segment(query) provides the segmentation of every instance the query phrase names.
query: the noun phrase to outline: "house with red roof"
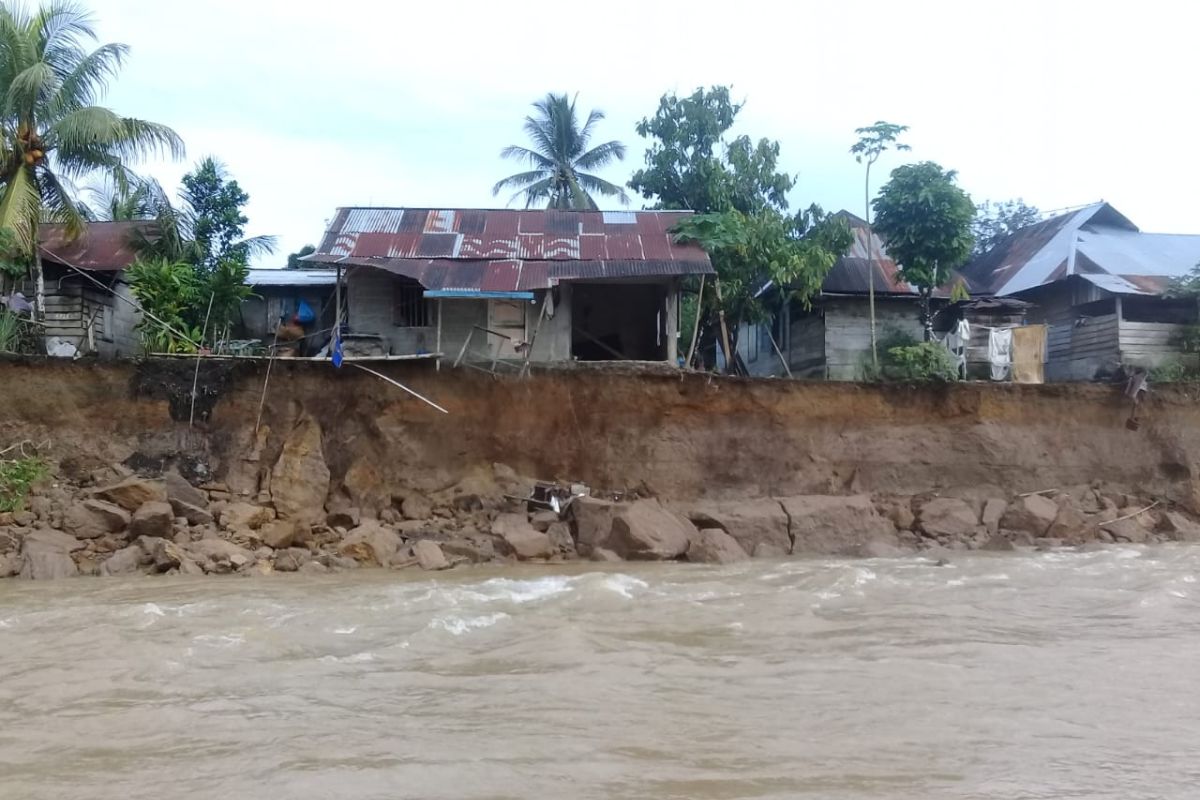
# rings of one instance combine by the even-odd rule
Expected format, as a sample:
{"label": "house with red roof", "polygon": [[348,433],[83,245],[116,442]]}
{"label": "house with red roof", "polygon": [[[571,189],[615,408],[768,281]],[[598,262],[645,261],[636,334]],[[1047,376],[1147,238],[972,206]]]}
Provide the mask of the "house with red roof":
{"label": "house with red roof", "polygon": [[443,209],[354,207],[338,209],[316,252],[303,259],[311,266],[337,270],[337,301],[347,355],[409,358],[424,357],[471,364],[623,360],[675,362],[678,356],[680,282],[687,277],[714,274],[707,254],[696,245],[676,242],[672,230],[684,212]]}

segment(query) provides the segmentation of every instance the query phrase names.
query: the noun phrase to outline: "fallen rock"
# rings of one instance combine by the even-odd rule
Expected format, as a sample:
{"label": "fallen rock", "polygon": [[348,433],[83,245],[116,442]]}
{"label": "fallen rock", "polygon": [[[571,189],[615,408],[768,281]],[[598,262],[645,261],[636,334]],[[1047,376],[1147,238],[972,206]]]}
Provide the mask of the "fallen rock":
{"label": "fallen rock", "polygon": [[1167,533],[1170,538],[1176,541],[1187,542],[1200,542],[1200,525],[1178,512],[1172,511],[1167,511],[1163,513],[1160,527],[1163,532]]}
{"label": "fallen rock", "polygon": [[295,541],[297,529],[302,523],[292,520],[276,520],[260,528],[259,536],[263,544],[273,549],[279,550],[291,547]]}
{"label": "fallen rock", "polygon": [[254,560],[251,552],[231,542],[221,539],[205,538],[191,543],[187,548],[188,552],[200,559],[204,559],[216,562],[230,563],[232,558],[241,557],[247,564]]}
{"label": "fallen rock", "polygon": [[149,502],[167,502],[166,486],[161,482],[135,477],[130,477],[117,483],[93,491],[93,497],[115,504],[130,512],[136,511],[139,507]]}
{"label": "fallen rock", "polygon": [[752,557],[757,559],[766,558],[781,558],[787,556],[790,552],[790,547],[786,550],[777,544],[770,542],[763,541],[758,543],[751,554]]}
{"label": "fallen rock", "polygon": [[983,551],[998,552],[1011,551],[1015,550],[1015,545],[1007,538],[997,533],[992,535],[978,548]]}
{"label": "fallen rock", "polygon": [[63,518],[63,529],[80,539],[93,539],[112,533],[123,531],[130,523],[130,514],[118,505],[104,501],[92,499],[71,507]]}
{"label": "fallen rock", "polygon": [[589,560],[594,562],[609,563],[614,563],[622,561],[621,557],[612,551],[601,547],[595,547],[590,551]]}
{"label": "fallen rock", "polygon": [[19,550],[21,540],[17,535],[15,531],[10,528],[0,528],[0,554],[15,552]]}
{"label": "fallen rock", "polygon": [[696,563],[723,564],[746,560],[749,556],[737,539],[722,530],[713,528],[700,529],[693,537],[687,551],[687,560]]}
{"label": "fallen rock", "polygon": [[1006,529],[1027,532],[1036,538],[1043,537],[1053,524],[1059,513],[1059,506],[1053,501],[1041,495],[1030,495],[1013,500],[1008,506],[1000,521],[1000,526]]}
{"label": "fallen rock", "polygon": [[35,550],[58,552],[68,554],[85,548],[85,543],[63,532],[46,528],[40,528],[32,531],[25,536],[22,547],[24,552]]}
{"label": "fallen rock", "polygon": [[619,506],[615,503],[595,498],[585,496],[576,498],[569,507],[577,545],[580,553],[586,556],[596,547],[603,547],[611,533],[613,521]]}
{"label": "fallen rock", "polygon": [[273,566],[276,571],[285,572],[296,572],[305,564],[312,560],[309,551],[299,548],[288,548],[278,551],[275,555],[273,562]]}
{"label": "fallen rock", "polygon": [[99,572],[100,576],[116,576],[130,574],[137,572],[143,564],[150,562],[140,545],[130,545],[115,552],[100,565]]}
{"label": "fallen rock", "polygon": [[927,536],[940,539],[964,536],[972,534],[979,523],[977,514],[966,501],[956,498],[938,497],[930,500],[921,506],[918,518],[920,526]]}
{"label": "fallen rock", "polygon": [[384,567],[391,565],[402,543],[399,534],[384,527],[376,522],[367,521],[348,533],[338,548],[339,554],[352,558],[361,564]]}
{"label": "fallen rock", "polygon": [[32,511],[26,510],[14,511],[12,515],[13,524],[22,527],[27,527],[31,526],[37,521],[37,517]]}
{"label": "fallen rock", "polygon": [[1102,524],[1101,528],[1112,536],[1113,541],[1139,544],[1144,543],[1150,538],[1150,532],[1143,526],[1131,518],[1128,518]]}
{"label": "fallen rock", "polygon": [[994,534],[998,532],[1001,520],[1007,508],[1007,501],[1001,498],[989,498],[984,503],[981,517],[981,521],[989,534]]}
{"label": "fallen rock", "polygon": [[1060,508],[1054,521],[1047,532],[1047,536],[1051,538],[1059,538],[1069,543],[1078,543],[1092,538],[1092,526],[1079,508],[1073,504],[1064,504]]}
{"label": "fallen rock", "polygon": [[412,549],[421,569],[431,571],[445,570],[451,566],[444,554],[442,548],[436,543],[428,539],[415,542]]}
{"label": "fallen rock", "polygon": [[174,515],[173,509],[169,503],[160,501],[153,501],[144,504],[133,513],[129,527],[131,537],[164,537],[170,535],[173,529]]}
{"label": "fallen rock", "polygon": [[483,506],[482,500],[478,494],[472,493],[467,493],[455,496],[451,502],[452,508],[456,511],[462,513],[469,513],[482,510]]}
{"label": "fallen rock", "polygon": [[575,543],[570,531],[570,527],[566,522],[560,521],[556,521],[549,526],[545,532],[550,541],[552,548],[563,555],[574,555],[576,552]]}
{"label": "fallen rock", "polygon": [[680,558],[686,553],[696,529],[688,520],[667,510],[656,500],[640,500],[621,507],[613,517],[612,530],[602,545],[626,560],[668,560]]}
{"label": "fallen rock", "polygon": [[326,497],[329,491],[330,472],[324,457],[322,447],[322,432],[319,424],[313,418],[306,416],[300,420],[290,433],[272,470],[271,495],[277,513],[281,517],[306,521],[318,519],[323,516]]}
{"label": "fallen rock", "polygon": [[445,555],[465,558],[474,563],[484,563],[494,560],[496,556],[493,538],[487,537],[468,537],[448,540],[440,543],[440,547]]}
{"label": "fallen rock", "polygon": [[765,544],[785,553],[790,552],[792,546],[788,518],[779,501],[767,498],[762,500],[697,504],[689,508],[685,515],[697,529],[719,529],[737,541],[743,552],[750,554],[756,552],[760,546]]}
{"label": "fallen rock", "polygon": [[209,505],[209,496],[190,484],[185,478],[174,470],[170,470],[162,475],[163,485],[167,490],[167,502],[175,506],[175,501],[204,509]]}
{"label": "fallen rock", "polygon": [[558,514],[551,510],[540,510],[531,515],[529,520],[532,527],[539,532],[546,533],[552,525],[559,523],[560,519]]}
{"label": "fallen rock", "polygon": [[807,495],[782,499],[781,503],[789,518],[794,541],[791,553],[800,554],[857,556],[866,544],[877,541],[898,543],[894,524],[877,512],[868,495],[837,496],[825,495]]}
{"label": "fallen rock", "polygon": [[0,555],[0,578],[6,578],[18,575],[20,573],[23,563],[22,557],[16,553],[9,553]]}
{"label": "fallen rock", "polygon": [[430,519],[433,515],[433,503],[428,497],[419,493],[412,493],[404,497],[401,506],[401,513],[405,519],[422,521]]}
{"label": "fallen rock", "polygon": [[244,502],[237,502],[225,506],[220,512],[220,526],[225,529],[241,529],[258,530],[268,523],[275,519],[276,515],[272,509]]}
{"label": "fallen rock", "polygon": [[300,565],[298,572],[302,574],[324,574],[330,571],[328,567],[316,560],[311,560]]}
{"label": "fallen rock", "polygon": [[554,553],[554,549],[548,536],[535,530],[523,513],[500,514],[492,524],[491,531],[508,554],[515,555],[518,559],[525,560],[539,558],[547,558]]}
{"label": "fallen rock", "polygon": [[906,550],[898,544],[897,539],[893,538],[873,539],[860,545],[856,555],[863,558],[898,558],[906,554]]}
{"label": "fallen rock", "polygon": [[35,580],[50,580],[76,576],[79,572],[76,562],[65,552],[59,550],[34,548],[30,550],[27,546],[21,557],[19,577],[24,579]]}
{"label": "fallen rock", "polygon": [[[326,524],[330,527],[341,527],[348,530],[358,526],[361,522],[361,510],[357,507],[343,507],[329,511],[326,516]],[[381,521],[384,522],[388,521],[381,512]],[[390,512],[390,508],[384,510]]]}
{"label": "fallen rock", "polygon": [[213,514],[207,508],[186,503],[179,500],[172,500],[171,505],[177,517],[182,518],[187,524],[199,526],[211,524],[214,520]]}

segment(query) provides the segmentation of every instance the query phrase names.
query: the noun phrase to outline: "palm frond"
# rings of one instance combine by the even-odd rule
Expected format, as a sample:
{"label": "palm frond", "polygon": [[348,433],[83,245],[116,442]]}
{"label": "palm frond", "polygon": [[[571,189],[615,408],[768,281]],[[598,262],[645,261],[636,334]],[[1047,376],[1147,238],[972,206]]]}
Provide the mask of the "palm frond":
{"label": "palm frond", "polygon": [[111,169],[124,160],[154,156],[165,152],[176,158],[182,157],[184,150],[182,142],[175,132],[166,126],[137,119],[121,117],[109,109],[96,106],[89,106],[71,112],[52,124],[46,135],[46,146],[55,150],[55,156],[70,174],[81,174],[92,169]]}
{"label": "palm frond", "polygon": [[43,218],[47,221],[64,225],[68,238],[72,239],[85,234],[87,221],[80,212],[73,194],[51,170],[41,168],[36,174],[41,200]]}
{"label": "palm frond", "polygon": [[591,174],[579,172],[576,176],[578,183],[589,193],[597,193],[609,197],[615,197],[623,205],[630,205],[630,198],[622,187]]}
{"label": "palm frond", "polygon": [[95,104],[122,67],[130,49],[125,44],[110,43],[103,45],[79,59],[67,75],[63,77],[60,86],[48,105],[48,116],[52,119],[57,119],[73,111]]}
{"label": "palm frond", "polygon": [[31,168],[22,166],[6,175],[0,199],[0,229],[6,229],[12,232],[16,242],[23,252],[29,255],[33,255],[36,239],[36,228],[40,213],[41,199]]}
{"label": "palm frond", "polygon": [[508,202],[510,205],[519,198],[525,197],[525,207],[529,208],[541,200],[550,198],[553,186],[553,178],[545,178],[526,187],[522,190],[515,192]]}
{"label": "palm frond", "polygon": [[518,189],[523,191],[530,185],[539,181],[547,179],[548,173],[546,170],[534,170],[521,173],[517,173],[499,181],[494,185],[492,191],[493,195],[497,195],[502,191],[509,189]]}
{"label": "palm frond", "polygon": [[623,160],[627,150],[623,143],[613,140],[596,146],[579,156],[574,163],[574,167],[581,169],[594,169],[601,168],[615,161]]}
{"label": "palm frond", "polygon": [[527,161],[530,165],[544,169],[554,169],[555,163],[541,154],[522,146],[512,145],[504,148],[501,152],[501,157],[506,159]]}

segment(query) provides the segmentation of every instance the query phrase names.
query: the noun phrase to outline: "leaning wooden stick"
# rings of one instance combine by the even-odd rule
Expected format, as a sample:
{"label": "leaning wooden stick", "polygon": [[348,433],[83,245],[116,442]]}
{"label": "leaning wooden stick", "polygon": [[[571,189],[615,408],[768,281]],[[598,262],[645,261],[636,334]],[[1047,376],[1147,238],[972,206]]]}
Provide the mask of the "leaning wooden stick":
{"label": "leaning wooden stick", "polygon": [[445,414],[449,413],[447,410],[416,392],[399,382],[387,376],[359,364],[353,363],[352,366],[373,375],[394,385],[424,402],[439,411]]}

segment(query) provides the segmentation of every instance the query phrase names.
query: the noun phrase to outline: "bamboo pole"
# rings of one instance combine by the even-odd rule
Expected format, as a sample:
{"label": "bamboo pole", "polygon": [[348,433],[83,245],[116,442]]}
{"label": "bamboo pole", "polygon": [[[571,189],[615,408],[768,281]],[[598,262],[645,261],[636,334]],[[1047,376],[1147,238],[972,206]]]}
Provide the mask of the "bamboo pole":
{"label": "bamboo pole", "polygon": [[198,383],[198,377],[202,353],[203,341],[206,333],[215,296],[215,292],[211,293],[202,329],[201,338],[201,347],[197,347],[196,362],[194,372],[193,383],[191,394],[191,403],[189,419],[189,428],[194,426],[195,407],[196,403]]}
{"label": "bamboo pole", "polygon": [[696,311],[694,322],[693,334],[685,363],[685,369],[691,369],[693,359],[698,339],[698,334],[702,310],[702,303],[706,276],[702,274],[697,298]]}
{"label": "bamboo pole", "polygon": [[387,376],[356,363],[351,363],[352,366],[373,375],[401,389],[429,405],[435,409],[445,414],[449,413],[447,410],[401,383]]}
{"label": "bamboo pole", "polygon": [[716,294],[718,302],[719,317],[723,342],[723,348],[725,353],[726,371],[731,374],[736,372],[736,360],[734,356],[730,351],[730,346],[728,330],[724,310],[722,307],[723,301],[719,278],[714,280]]}

